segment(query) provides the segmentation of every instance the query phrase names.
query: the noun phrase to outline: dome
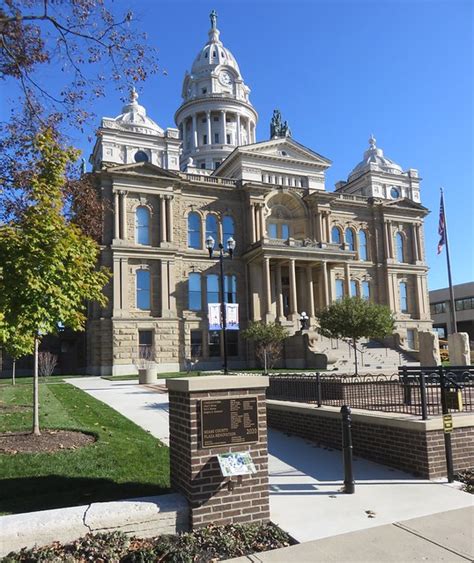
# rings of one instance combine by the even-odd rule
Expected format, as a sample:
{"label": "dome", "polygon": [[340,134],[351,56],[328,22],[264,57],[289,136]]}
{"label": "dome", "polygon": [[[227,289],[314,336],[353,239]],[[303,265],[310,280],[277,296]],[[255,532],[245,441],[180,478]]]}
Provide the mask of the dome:
{"label": "dome", "polygon": [[225,47],[219,39],[220,31],[216,28],[211,28],[209,32],[209,41],[205,44],[196,57],[191,68],[191,74],[197,74],[208,69],[208,70],[212,70],[220,65],[230,67],[234,70],[237,75],[240,76],[240,70],[237,61],[231,52]]}
{"label": "dome", "polygon": [[134,87],[130,94],[130,102],[122,107],[122,113],[113,120],[120,128],[131,129],[139,128],[142,132],[157,133],[163,136],[163,130],[151,119],[146,114],[146,109],[137,103],[138,95]]}
{"label": "dome", "polygon": [[352,171],[349,175],[348,181],[351,181],[365,172],[369,170],[381,171],[386,173],[395,174],[402,174],[403,172],[401,166],[384,156],[382,149],[376,147],[376,140],[372,134],[369,140],[369,149],[364,152],[364,158]]}

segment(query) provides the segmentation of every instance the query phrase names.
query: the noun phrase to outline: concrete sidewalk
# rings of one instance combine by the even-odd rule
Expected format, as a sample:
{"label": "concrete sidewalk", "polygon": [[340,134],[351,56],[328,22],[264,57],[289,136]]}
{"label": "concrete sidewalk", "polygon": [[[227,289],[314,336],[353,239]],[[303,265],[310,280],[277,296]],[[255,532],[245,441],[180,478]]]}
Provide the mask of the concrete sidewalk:
{"label": "concrete sidewalk", "polygon": [[[336,549],[342,534],[359,531],[361,546],[372,544],[383,551],[383,556],[375,558],[391,561],[437,560],[456,561],[465,556],[451,554],[459,559],[429,559],[434,548],[428,540],[422,540],[426,547],[414,549],[413,554],[418,550],[419,559],[387,559],[390,553],[395,552],[406,539],[401,540],[400,534],[409,535],[400,523],[434,514],[439,516],[433,522],[444,521],[449,525],[455,511],[461,509],[462,518],[457,518],[451,530],[454,538],[457,530],[465,538],[471,538],[471,557],[472,553],[472,512],[468,514],[467,509],[473,506],[473,496],[459,490],[459,485],[416,479],[411,475],[359,458],[354,459],[356,486],[355,495],[342,494],[342,456],[340,451],[317,446],[310,442],[269,429],[269,446],[270,508],[272,521],[288,532],[299,542],[325,541],[328,550],[334,549],[334,554],[341,553]],[[156,392],[151,388],[124,381],[111,381],[88,377],[68,381],[106,403],[168,445],[168,395]],[[337,559],[326,557],[305,559],[292,555],[300,561],[326,561],[347,560],[352,551],[346,545],[346,555]],[[280,550],[264,557],[279,557]],[[410,539],[416,543],[416,534],[410,532]],[[333,540],[321,540],[335,536]],[[291,549],[302,550],[303,546]],[[362,560],[373,560],[364,556]],[[386,540],[387,552],[383,547]],[[280,562],[286,559],[273,559]],[[437,531],[434,537],[440,537]]]}

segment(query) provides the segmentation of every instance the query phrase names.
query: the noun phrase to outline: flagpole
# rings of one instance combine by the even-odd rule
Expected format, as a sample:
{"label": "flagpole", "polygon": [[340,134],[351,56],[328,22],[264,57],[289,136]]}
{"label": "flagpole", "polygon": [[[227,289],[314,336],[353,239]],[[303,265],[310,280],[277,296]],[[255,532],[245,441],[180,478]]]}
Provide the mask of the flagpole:
{"label": "flagpole", "polygon": [[444,218],[445,238],[446,254],[448,277],[449,286],[450,302],[450,317],[452,330],[453,334],[457,332],[457,325],[454,293],[452,280],[449,249],[448,232],[446,216],[446,210],[444,202],[444,195],[443,188],[440,188],[441,194],[441,198],[443,206]]}

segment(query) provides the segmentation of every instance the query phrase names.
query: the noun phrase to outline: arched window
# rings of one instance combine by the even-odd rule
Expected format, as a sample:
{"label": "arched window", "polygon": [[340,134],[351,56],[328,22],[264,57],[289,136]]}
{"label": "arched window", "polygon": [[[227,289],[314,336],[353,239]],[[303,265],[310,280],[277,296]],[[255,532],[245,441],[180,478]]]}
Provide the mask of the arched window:
{"label": "arched window", "polygon": [[230,237],[235,238],[235,232],[234,221],[232,217],[227,215],[223,218],[222,224],[223,228],[223,242],[224,248],[227,248],[227,241]]}
{"label": "arched window", "polygon": [[402,262],[401,263],[405,262],[404,249],[404,243],[403,236],[399,231],[396,235],[396,253],[398,262]]}
{"label": "arched window", "polygon": [[198,311],[202,309],[201,296],[201,273],[189,273],[188,290],[189,288],[188,295],[189,303],[188,305],[190,310]]}
{"label": "arched window", "polygon": [[368,281],[362,281],[361,288],[361,296],[362,298],[367,300],[370,299],[370,285]]}
{"label": "arched window", "polygon": [[214,274],[209,274],[211,275],[207,275],[207,285],[206,290],[207,304],[212,303],[220,303],[219,292],[219,280],[218,275]]}
{"label": "arched window", "polygon": [[217,248],[219,242],[218,229],[218,224],[217,219],[215,215],[207,215],[206,220],[206,228],[205,239],[207,240],[211,235],[215,242],[214,248]]}
{"label": "arched window", "polygon": [[407,288],[407,284],[404,282],[400,282],[399,286],[400,308],[401,312],[405,312],[404,313],[408,312]]}
{"label": "arched window", "polygon": [[355,249],[354,233],[352,229],[348,228],[345,232],[345,240],[347,244],[350,251],[354,251]]}
{"label": "arched window", "polygon": [[351,290],[351,297],[357,297],[358,295],[358,284],[356,280],[351,280],[350,284]]}
{"label": "arched window", "polygon": [[150,222],[150,213],[148,208],[143,206],[139,206],[136,210],[135,216],[136,222],[136,241],[138,244],[142,244],[146,245],[150,244],[150,236],[149,232]]}
{"label": "arched window", "polygon": [[136,272],[136,304],[138,309],[145,310],[150,310],[151,306],[150,278],[150,274],[149,270],[143,269],[138,269]]}
{"label": "arched window", "polygon": [[336,300],[340,300],[343,299],[344,295],[344,281],[341,279],[336,279]]}
{"label": "arched window", "polygon": [[331,231],[331,239],[332,243],[339,244],[341,244],[341,232],[339,228],[337,227],[333,227]]}
{"label": "arched window", "polygon": [[237,279],[235,275],[226,275],[224,278],[224,303],[237,303],[236,296],[237,292],[236,285],[236,279]]}
{"label": "arched window", "polygon": [[201,219],[199,213],[193,212],[188,215],[188,247],[197,249],[201,248],[202,243],[201,240]]}
{"label": "arched window", "polygon": [[368,260],[367,238],[367,233],[363,230],[362,229],[359,233],[359,259],[362,260]]}

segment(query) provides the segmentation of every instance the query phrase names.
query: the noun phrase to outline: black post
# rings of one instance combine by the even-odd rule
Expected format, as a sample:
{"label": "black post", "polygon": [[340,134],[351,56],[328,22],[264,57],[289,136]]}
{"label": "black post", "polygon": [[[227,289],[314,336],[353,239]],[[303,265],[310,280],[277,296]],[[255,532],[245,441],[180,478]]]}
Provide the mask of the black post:
{"label": "black post", "polygon": [[221,332],[223,340],[224,370],[224,374],[228,374],[227,349],[226,326],[226,311],[225,304],[224,283],[223,262],[224,256],[223,249],[223,245],[219,243],[219,252],[220,274],[220,285],[221,301],[221,305],[222,327]]}
{"label": "black post", "polygon": [[322,403],[321,386],[321,380],[319,372],[317,372],[316,375],[316,379],[317,399],[317,403],[318,407],[321,407]]}
{"label": "black post", "polygon": [[420,371],[420,394],[421,402],[422,416],[422,420],[426,420],[428,419],[427,408],[427,402],[426,387],[425,376],[423,371]]}
{"label": "black post", "polygon": [[407,370],[407,366],[403,366],[402,370],[403,374],[402,376],[403,384],[404,404],[410,406],[411,404],[411,388],[409,382]]}
{"label": "black post", "polygon": [[343,453],[344,475],[344,487],[343,492],[347,494],[353,494],[355,490],[355,484],[353,475],[352,456],[352,451],[351,418],[351,409],[346,405],[341,406],[342,424],[342,443]]}
{"label": "black post", "polygon": [[[447,474],[448,482],[451,483],[454,481],[454,474],[452,450],[451,433],[444,430],[445,454],[446,458]],[[447,401],[447,387],[449,387],[449,383],[446,378],[444,373],[444,369],[441,365],[439,369],[441,393],[442,414],[445,415],[449,414],[449,411]]]}

